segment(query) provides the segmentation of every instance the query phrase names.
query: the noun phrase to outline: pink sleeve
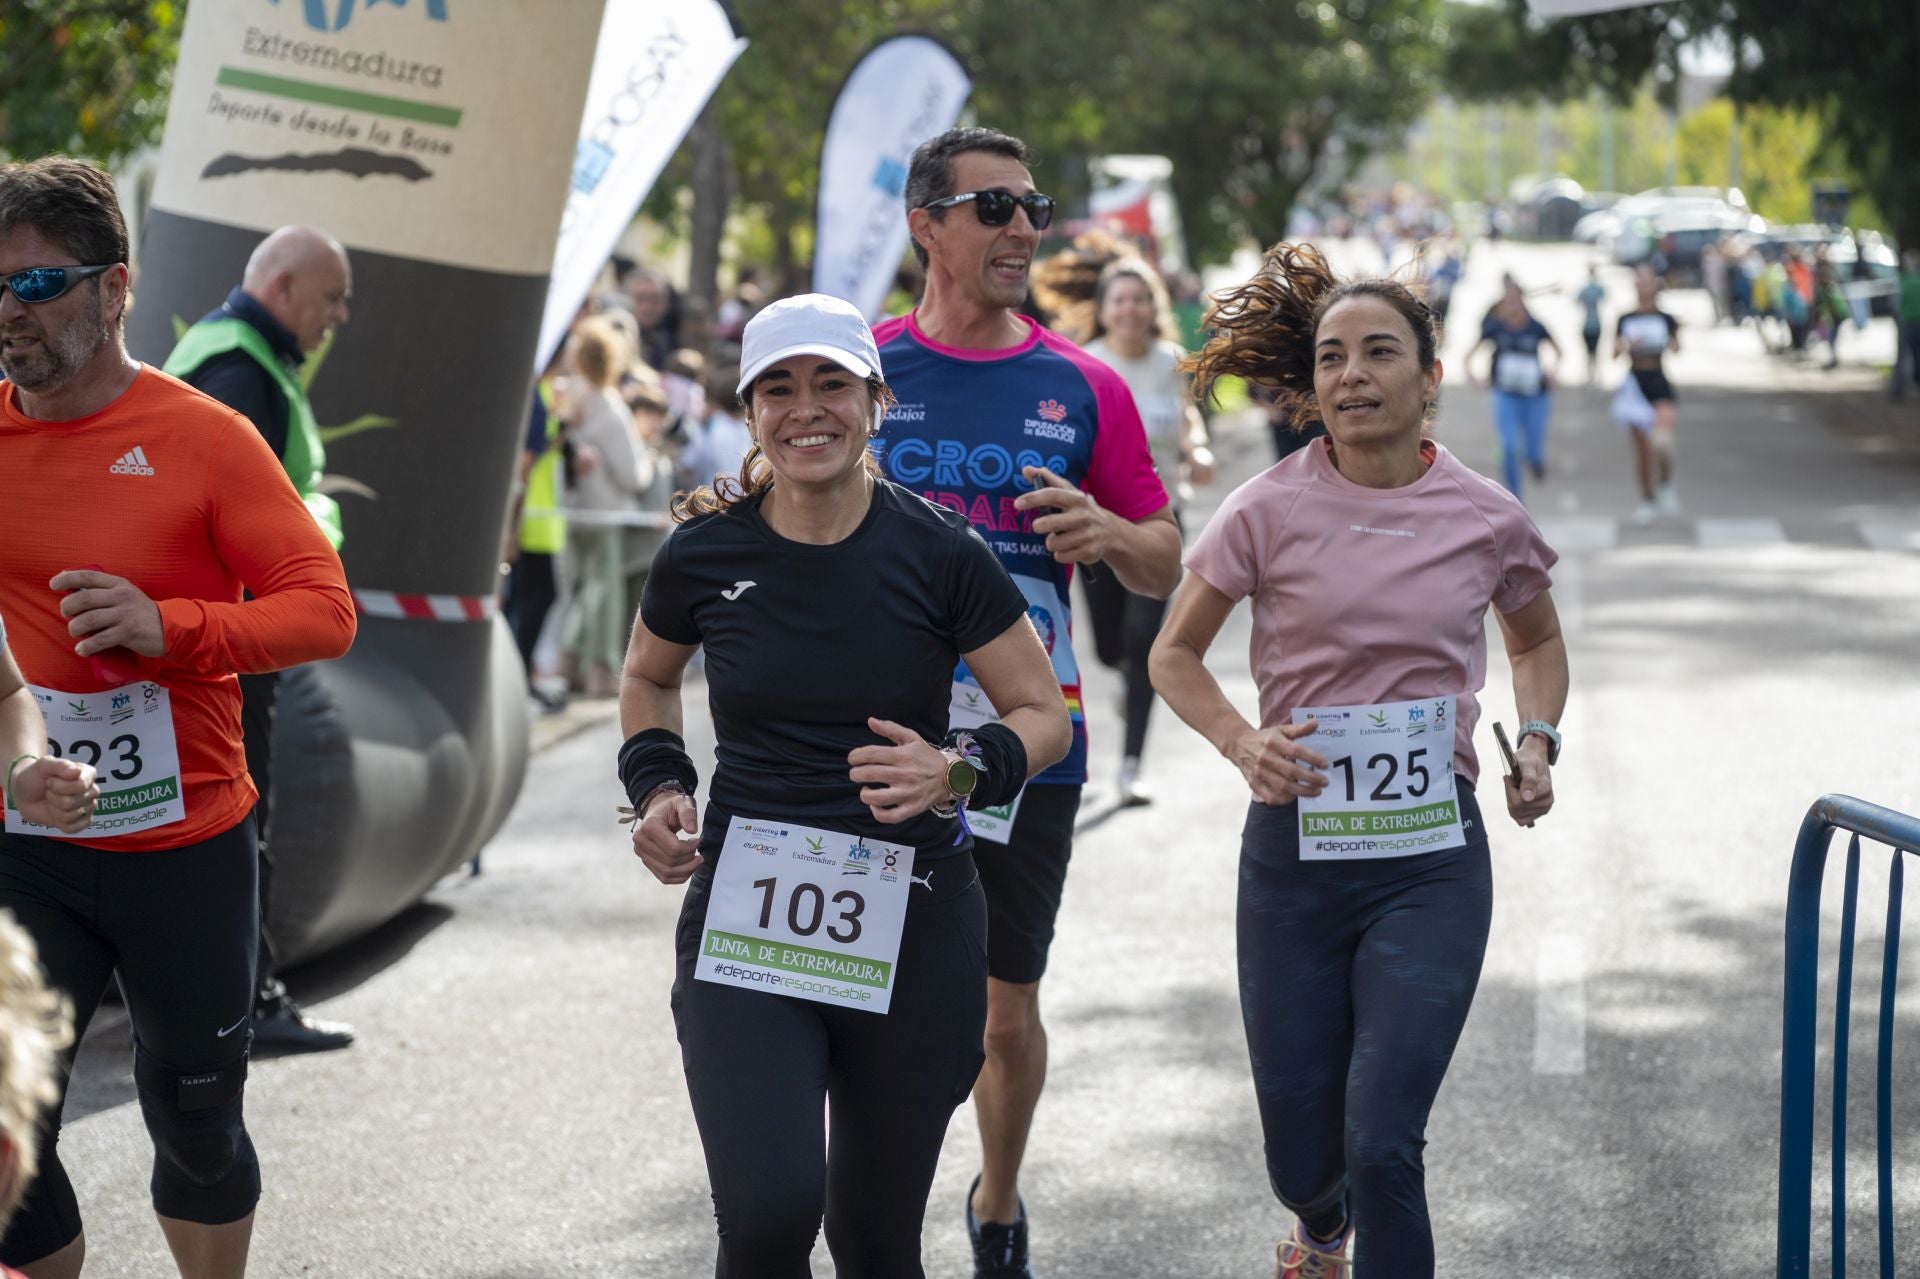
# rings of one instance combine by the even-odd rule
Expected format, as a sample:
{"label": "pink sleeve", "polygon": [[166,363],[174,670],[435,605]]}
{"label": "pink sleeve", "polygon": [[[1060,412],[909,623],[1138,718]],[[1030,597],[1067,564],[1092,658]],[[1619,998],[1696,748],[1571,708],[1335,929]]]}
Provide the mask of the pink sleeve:
{"label": "pink sleeve", "polygon": [[1270,556],[1276,523],[1258,499],[1263,493],[1256,490],[1265,476],[1256,476],[1230,494],[1199,534],[1183,559],[1186,567],[1226,597],[1236,601],[1256,593],[1265,562]]}
{"label": "pink sleeve", "polygon": [[1556,552],[1547,544],[1530,514],[1516,502],[1488,513],[1494,525],[1499,559],[1499,579],[1492,602],[1501,613],[1513,613],[1529,604],[1551,585],[1550,571],[1559,558]]}
{"label": "pink sleeve", "polygon": [[1143,425],[1131,393],[1122,378],[1107,366],[1075,348],[1068,354],[1095,392],[1098,421],[1084,488],[1100,505],[1127,520],[1136,522],[1169,508],[1170,501],[1154,465]]}

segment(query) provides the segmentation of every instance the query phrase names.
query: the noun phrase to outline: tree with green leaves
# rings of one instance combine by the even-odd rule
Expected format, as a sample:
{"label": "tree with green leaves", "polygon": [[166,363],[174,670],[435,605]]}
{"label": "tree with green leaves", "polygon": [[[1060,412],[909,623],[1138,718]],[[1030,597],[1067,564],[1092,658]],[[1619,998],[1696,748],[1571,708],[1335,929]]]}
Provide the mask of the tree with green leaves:
{"label": "tree with green leaves", "polygon": [[1432,98],[1449,34],[1442,7],[1433,0],[1349,0],[1277,5],[1264,0],[1137,5],[1133,76],[1115,75],[1108,93],[1129,99],[1130,113],[1109,132],[1115,150],[1136,149],[1173,158],[1172,183],[1196,260],[1221,259],[1246,240],[1268,245],[1284,233],[1291,207],[1311,182],[1341,180],[1347,173],[1328,171],[1334,155],[1349,172],[1414,121]]}
{"label": "tree with green leaves", "polygon": [[1845,4],[1810,4],[1803,0],[1673,0],[1647,7],[1544,21],[1529,13],[1524,0],[1505,0],[1504,6],[1454,5],[1457,37],[1447,58],[1447,80],[1464,97],[1576,97],[1597,86],[1624,103],[1653,75],[1670,87],[1680,47],[1696,37],[1721,36],[1738,54],[1727,92],[1735,103],[1768,103],[1808,113],[1819,122],[1826,157],[1854,174],[1904,245],[1920,242],[1920,111],[1914,110],[1916,74],[1920,74],[1920,7],[1911,0],[1853,0]]}
{"label": "tree with green leaves", "polygon": [[0,12],[0,153],[29,158],[58,150],[111,161],[158,140],[163,127],[185,7],[171,0],[6,0]]}
{"label": "tree with green leaves", "polygon": [[[1200,259],[1223,257],[1248,238],[1265,243],[1282,234],[1291,205],[1337,153],[1353,164],[1416,117],[1435,87],[1447,34],[1441,0],[1324,0],[1279,6],[1268,0],[1053,0],[1040,19],[1011,20],[1006,6],[982,0],[886,0],[874,5],[825,0],[735,0],[734,8],[750,44],[714,103],[735,168],[737,199],[766,219],[777,275],[808,254],[821,142],[837,88],[863,52],[885,36],[910,30],[932,34],[952,47],[974,79],[969,117],[1021,136],[1036,151],[1036,177],[1070,203],[1086,194],[1088,159],[1103,153],[1147,152],[1174,158],[1173,186],[1192,251]],[[691,172],[689,155],[679,156],[649,211],[678,220],[670,191]]]}

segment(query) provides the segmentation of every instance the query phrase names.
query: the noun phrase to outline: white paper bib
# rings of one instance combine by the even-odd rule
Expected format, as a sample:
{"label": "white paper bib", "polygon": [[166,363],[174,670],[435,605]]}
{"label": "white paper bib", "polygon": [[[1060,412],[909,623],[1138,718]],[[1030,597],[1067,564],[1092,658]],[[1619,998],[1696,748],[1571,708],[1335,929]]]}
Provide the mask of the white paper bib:
{"label": "white paper bib", "polygon": [[92,840],[108,839],[183,821],[185,812],[176,736],[168,691],[156,683],[144,681],[98,692],[72,693],[28,684],[46,722],[51,754],[94,766],[100,793],[92,825],[73,837],[57,829],[28,822],[8,798],[4,827],[10,833]]}
{"label": "white paper bib", "polygon": [[885,1014],[890,1008],[914,859],[913,849],[775,820],[735,818],[730,823],[714,875],[695,975],[696,979]]}
{"label": "white paper bib", "polygon": [[1465,842],[1452,766],[1456,700],[1455,696],[1367,706],[1295,708],[1292,722],[1318,721],[1317,732],[1298,741],[1327,758],[1329,784],[1319,796],[1299,798],[1299,843],[1301,860],[1350,860],[1412,856],[1459,847]]}

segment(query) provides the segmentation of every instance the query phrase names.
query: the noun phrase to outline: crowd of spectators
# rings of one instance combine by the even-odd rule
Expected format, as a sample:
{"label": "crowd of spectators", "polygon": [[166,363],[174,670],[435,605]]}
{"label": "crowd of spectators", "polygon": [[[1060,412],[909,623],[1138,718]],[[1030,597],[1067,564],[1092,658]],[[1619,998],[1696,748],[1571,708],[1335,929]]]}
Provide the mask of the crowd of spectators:
{"label": "crowd of spectators", "polygon": [[672,494],[737,472],[751,442],[736,395],[739,338],[747,320],[766,301],[757,269],[744,266],[732,291],[711,311],[652,268],[616,256],[608,265],[613,287],[590,296],[536,387],[523,447],[518,504],[502,559],[507,574],[503,607],[528,668],[530,693],[548,709],[558,709],[571,693],[614,696],[633,609],[631,568],[651,554],[638,530],[663,531]]}

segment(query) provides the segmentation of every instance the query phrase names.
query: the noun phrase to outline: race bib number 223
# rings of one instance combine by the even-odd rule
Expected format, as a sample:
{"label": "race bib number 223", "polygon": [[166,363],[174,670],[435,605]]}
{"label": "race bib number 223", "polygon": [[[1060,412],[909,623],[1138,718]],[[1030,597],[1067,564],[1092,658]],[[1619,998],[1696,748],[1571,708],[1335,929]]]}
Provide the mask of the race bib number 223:
{"label": "race bib number 223", "polygon": [[[177,745],[168,691],[157,683],[142,682],[96,692],[75,693],[29,685],[46,723],[50,753],[95,767],[100,793],[92,826],[74,838],[98,840],[172,824],[185,818]],[[4,827],[11,833],[67,838],[59,829],[29,823],[8,799]]]}

